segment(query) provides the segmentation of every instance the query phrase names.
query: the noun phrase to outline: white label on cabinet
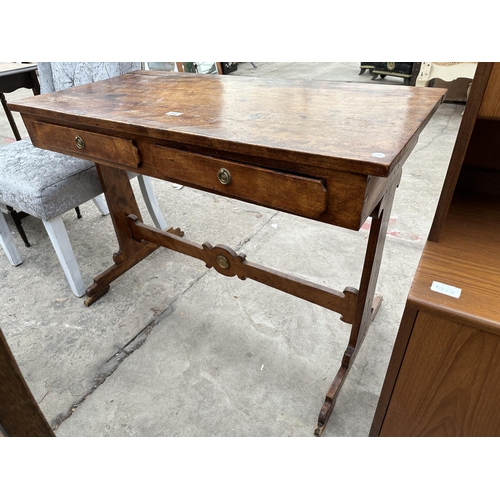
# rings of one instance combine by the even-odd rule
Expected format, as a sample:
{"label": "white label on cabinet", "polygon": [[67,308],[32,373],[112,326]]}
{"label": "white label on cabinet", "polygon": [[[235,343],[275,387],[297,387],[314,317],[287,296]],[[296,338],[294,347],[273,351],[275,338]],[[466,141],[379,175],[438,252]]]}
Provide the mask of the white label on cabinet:
{"label": "white label on cabinet", "polygon": [[183,114],[184,113],[171,111],[164,114],[167,114],[165,115],[172,116],[179,116]]}
{"label": "white label on cabinet", "polygon": [[434,281],[433,282],[430,290],[440,293],[456,298],[459,298],[461,293],[461,289],[453,286]]}

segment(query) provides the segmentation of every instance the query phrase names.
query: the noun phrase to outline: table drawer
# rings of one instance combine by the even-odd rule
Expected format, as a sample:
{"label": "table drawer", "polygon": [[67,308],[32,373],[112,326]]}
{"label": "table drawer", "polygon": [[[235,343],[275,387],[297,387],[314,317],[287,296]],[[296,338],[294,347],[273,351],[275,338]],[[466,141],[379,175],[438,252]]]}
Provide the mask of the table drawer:
{"label": "table drawer", "polygon": [[213,157],[183,151],[162,146],[152,146],[153,169],[174,181],[250,202],[310,218],[316,218],[327,209],[327,193],[324,180],[300,176],[283,172],[274,171],[247,164],[223,160]]}
{"label": "table drawer", "polygon": [[51,149],[92,160],[98,162],[116,164],[137,168],[141,160],[140,152],[132,140],[105,135],[51,124],[42,122],[34,121],[31,125],[30,135],[32,136],[34,144],[38,147]]}

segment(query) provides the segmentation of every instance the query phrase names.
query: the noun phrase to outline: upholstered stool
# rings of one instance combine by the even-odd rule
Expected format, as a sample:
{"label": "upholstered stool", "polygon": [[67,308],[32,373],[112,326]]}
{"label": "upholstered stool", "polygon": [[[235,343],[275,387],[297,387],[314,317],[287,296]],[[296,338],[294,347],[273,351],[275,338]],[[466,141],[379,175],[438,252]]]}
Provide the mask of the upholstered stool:
{"label": "upholstered stool", "polygon": [[[103,215],[109,214],[105,201],[101,196],[102,189],[94,163],[65,155],[40,149],[33,146],[30,140],[22,140],[0,148],[0,203],[11,206],[16,210],[27,213],[42,220],[63,268],[73,293],[78,296],[83,296],[86,288],[82,280],[73,251],[66,232],[61,215],[79,205],[93,199]],[[21,263],[17,250],[13,249],[10,236],[3,220],[0,226],[0,240],[10,262],[15,266]]]}
{"label": "upholstered stool", "polygon": [[[29,139],[0,147],[0,204],[12,206],[15,210],[24,212],[42,220],[73,292],[79,298],[85,294],[86,287],[83,282],[61,215],[67,211],[92,199],[103,216],[110,213],[102,194],[102,189],[94,162],[84,160],[34,147]],[[139,186],[146,206],[153,222],[158,229],[165,229],[167,225],[158,206],[150,177],[138,175]],[[22,262],[15,246],[1,210],[0,211],[0,243],[12,265],[17,266]],[[132,179],[136,174],[128,174]]]}
{"label": "upholstered stool", "polygon": [[[2,213],[2,206],[40,218],[44,224],[74,294],[78,296],[84,295],[86,288],[82,280],[70,242],[61,217],[63,213],[76,207],[92,199],[103,215],[110,213],[102,195],[102,189],[94,163],[69,156],[44,150],[34,147],[28,139],[0,147],[0,243],[14,267],[22,262]],[[138,62],[39,62],[38,69],[42,94],[113,77],[142,68]],[[158,206],[150,177],[137,175],[139,185],[147,208],[155,226],[160,229],[165,229],[167,225]],[[137,174],[129,174],[130,179]]]}

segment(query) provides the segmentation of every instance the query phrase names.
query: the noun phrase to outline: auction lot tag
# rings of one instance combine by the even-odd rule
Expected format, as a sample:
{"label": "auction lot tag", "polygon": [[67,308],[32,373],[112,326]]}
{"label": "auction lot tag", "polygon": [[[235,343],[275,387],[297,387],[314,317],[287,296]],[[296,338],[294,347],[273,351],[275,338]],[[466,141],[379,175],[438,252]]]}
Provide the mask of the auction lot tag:
{"label": "auction lot tag", "polygon": [[456,298],[459,298],[461,293],[461,289],[450,285],[445,284],[435,281],[434,280],[431,286],[431,290],[440,293]]}

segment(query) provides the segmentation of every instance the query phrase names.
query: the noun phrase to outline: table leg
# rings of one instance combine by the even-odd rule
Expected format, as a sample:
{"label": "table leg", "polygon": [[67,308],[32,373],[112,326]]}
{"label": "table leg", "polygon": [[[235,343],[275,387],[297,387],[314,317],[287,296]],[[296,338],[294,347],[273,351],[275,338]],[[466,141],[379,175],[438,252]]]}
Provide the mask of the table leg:
{"label": "table leg", "polygon": [[0,93],[0,100],[1,102],[10,125],[15,137],[17,141],[21,140],[21,137],[14,119],[12,114],[7,104],[4,93]]}
{"label": "table leg", "polygon": [[32,90],[34,95],[39,95],[40,93],[40,86],[36,71],[37,70],[34,70],[29,73],[32,85]]}
{"label": "table leg", "polygon": [[102,165],[97,165],[98,171],[118,241],[119,251],[112,256],[115,264],[94,278],[94,282],[86,291],[87,297],[84,302],[87,307],[104,295],[109,289],[109,284],[157,249],[158,245],[152,243],[135,241],[131,236],[128,226],[127,215],[134,214],[140,219],[140,212],[129,179],[127,171]]}
{"label": "table leg", "polygon": [[[189,242],[166,237],[164,232],[142,225],[136,200],[126,171],[98,164],[97,168],[119,244],[119,251],[112,256],[115,264],[94,279],[94,284],[87,289],[87,298],[84,305],[90,305],[108,292],[110,283],[162,245],[204,260],[211,256],[212,247],[206,244],[202,246]],[[315,435],[321,436],[332,412],[340,390],[359,350],[369,327],[377,312],[381,302],[381,297],[374,297],[390,215],[396,189],[400,179],[400,173],[394,180],[372,215],[372,221],[352,324],[350,338],[337,374],[329,389],[319,415]],[[295,281],[295,285],[315,289],[319,288],[302,283],[273,271],[246,262],[244,257],[236,258],[229,249],[225,249],[227,254],[226,259],[228,268],[231,263],[246,267],[247,272],[242,279],[250,272],[253,278],[268,284],[261,276],[279,276],[279,287],[272,281],[270,285],[282,289],[283,284]],[[319,295],[336,295],[335,291],[320,290]],[[182,231],[170,229],[166,232],[183,237]],[[227,274],[223,267],[218,271]],[[147,241],[146,238],[157,241]]]}
{"label": "table leg", "polygon": [[372,216],[372,220],[360,285],[357,305],[349,341],[338,372],[331,385],[319,414],[318,421],[314,434],[317,436],[321,436],[330,417],[340,390],[359,350],[369,327],[377,312],[381,302],[381,297],[375,297],[375,291],[392,206],[396,189],[399,182],[400,175],[387,192]]}

